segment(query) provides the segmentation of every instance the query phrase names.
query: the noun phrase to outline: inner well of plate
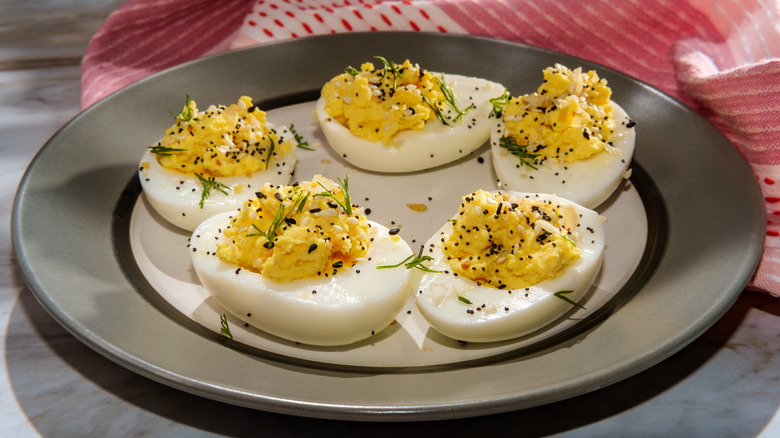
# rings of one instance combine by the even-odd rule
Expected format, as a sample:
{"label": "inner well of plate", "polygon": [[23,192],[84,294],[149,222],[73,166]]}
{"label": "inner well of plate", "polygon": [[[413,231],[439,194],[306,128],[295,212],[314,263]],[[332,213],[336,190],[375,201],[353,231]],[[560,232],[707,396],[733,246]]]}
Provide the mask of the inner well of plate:
{"label": "inner well of plate", "polygon": [[[501,358],[511,354],[529,354],[539,348],[555,348],[578,335],[586,334],[587,329],[609,313],[609,308],[619,304],[619,298],[638,289],[643,277],[652,270],[654,255],[663,241],[663,212],[646,210],[647,197],[654,194],[652,182],[645,178],[635,177],[624,183],[614,195],[597,210],[608,219],[606,224],[607,238],[604,265],[584,304],[587,310],[576,309],[543,330],[511,341],[486,344],[464,344],[444,337],[428,326],[417,310],[411,298],[393,325],[364,341],[344,347],[328,348],[304,346],[269,335],[228,316],[234,340],[220,340],[220,315],[226,313],[200,284],[191,266],[187,245],[189,234],[167,224],[148,204],[138,188],[129,190],[129,195],[119,203],[118,209],[129,209],[127,222],[118,221],[115,230],[119,247],[125,241],[130,248],[116,248],[132,284],[162,311],[205,335],[226,343],[226,348],[241,348],[251,353],[338,366],[410,368],[434,366]],[[314,151],[300,150],[293,180],[307,180],[317,173],[332,178],[349,176],[353,202],[370,209],[369,219],[401,229],[401,235],[414,249],[425,242],[456,210],[461,196],[477,189],[498,190],[487,146],[452,164],[427,171],[394,175],[365,172],[353,168],[327,146],[312,116],[314,101],[292,104],[288,101],[265,106],[278,108],[268,111],[268,120],[277,124],[294,124],[298,132],[314,147]]]}

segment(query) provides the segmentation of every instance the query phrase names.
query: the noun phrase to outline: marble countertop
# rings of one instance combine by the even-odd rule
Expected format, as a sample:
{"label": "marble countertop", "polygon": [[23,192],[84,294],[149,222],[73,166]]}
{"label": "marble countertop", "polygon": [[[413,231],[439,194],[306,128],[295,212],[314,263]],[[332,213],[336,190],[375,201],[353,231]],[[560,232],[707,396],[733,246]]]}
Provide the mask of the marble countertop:
{"label": "marble countertop", "polygon": [[[408,435],[465,436],[488,433],[495,436],[762,436],[780,436],[780,300],[763,294],[745,291],[724,317],[693,343],[658,365],[618,383],[578,397],[535,408],[484,417],[447,421],[379,424],[313,419],[256,411],[206,399],[159,384],[123,368],[90,349],[64,330],[35,299],[17,266],[8,225],[0,230],[0,334],[4,340],[0,355],[0,436],[244,436],[253,435],[386,436]],[[32,157],[53,133],[79,112],[79,62],[91,34],[108,14],[122,2],[117,0],[56,1],[52,0],[0,1],[0,183],[11,189],[0,192],[0,217],[9,224],[15,189]]]}

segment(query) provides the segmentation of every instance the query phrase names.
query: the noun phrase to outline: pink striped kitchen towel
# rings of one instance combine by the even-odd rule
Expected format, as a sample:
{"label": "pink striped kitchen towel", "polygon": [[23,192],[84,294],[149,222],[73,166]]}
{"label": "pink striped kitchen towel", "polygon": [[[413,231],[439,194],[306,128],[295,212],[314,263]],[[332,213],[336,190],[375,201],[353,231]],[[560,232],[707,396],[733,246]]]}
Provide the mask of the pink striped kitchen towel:
{"label": "pink striped kitchen towel", "polygon": [[768,221],[763,258],[749,287],[780,296],[780,24],[780,0],[566,0],[548,1],[528,0],[346,0],[330,1],[296,0],[130,0],[110,16],[93,37],[82,63],[82,107],[86,107],[114,91],[152,73],[204,55],[265,42],[342,32],[400,30],[470,34],[514,41],[555,50],[598,62],[647,82],[699,111],[727,135],[753,167],[765,197]]}

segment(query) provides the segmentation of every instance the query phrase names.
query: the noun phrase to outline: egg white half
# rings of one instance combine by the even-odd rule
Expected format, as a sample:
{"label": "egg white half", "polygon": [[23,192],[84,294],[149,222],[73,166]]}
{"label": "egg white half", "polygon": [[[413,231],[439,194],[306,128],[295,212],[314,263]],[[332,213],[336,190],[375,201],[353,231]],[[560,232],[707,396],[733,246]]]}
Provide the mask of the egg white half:
{"label": "egg white half", "polygon": [[625,111],[613,101],[613,117],[616,122],[616,128],[611,139],[615,152],[602,151],[589,158],[569,163],[559,163],[549,159],[535,169],[520,165],[520,160],[498,144],[505,131],[504,118],[497,118],[491,134],[491,151],[493,166],[502,189],[517,191],[556,194],[588,208],[594,208],[601,204],[611,195],[626,176],[632,159],[635,143],[635,129],[625,126],[631,121]]}
{"label": "egg white half", "polygon": [[377,269],[377,266],[399,263],[413,252],[402,238],[390,236],[388,228],[369,220],[374,237],[366,255],[351,268],[329,277],[305,278],[286,283],[273,282],[256,273],[223,261],[214,255],[218,243],[224,238],[219,230],[229,225],[231,213],[222,213],[208,219],[194,231],[190,243],[193,266],[203,285],[226,310],[243,321],[266,332],[291,341],[318,346],[331,346],[346,345],[368,338],[389,326],[403,307],[409,296],[413,272],[405,268]]}
{"label": "egg white half", "polygon": [[201,182],[194,174],[184,174],[163,167],[149,149],[143,154],[138,172],[144,194],[151,205],[165,220],[178,227],[188,231],[194,230],[201,222],[217,213],[236,210],[267,182],[276,185],[285,185],[289,183],[296,163],[296,142],[292,133],[285,127],[277,127],[277,131],[282,139],[291,142],[292,146],[288,153],[272,156],[268,168],[250,174],[215,178],[216,181],[228,186],[227,195],[213,189],[204,201],[203,209],[200,205],[203,189]]}
{"label": "egg white half", "polygon": [[385,145],[380,141],[372,142],[356,136],[326,113],[324,97],[318,100],[315,111],[315,115],[330,146],[349,163],[359,168],[371,171],[391,173],[409,172],[433,168],[456,160],[471,153],[488,141],[493,121],[489,116],[493,109],[490,99],[501,96],[506,88],[498,83],[479,78],[444,73],[445,84],[453,91],[458,108],[463,109],[473,104],[460,121],[447,126],[435,117],[426,122],[424,130],[405,131],[396,134],[391,145]]}
{"label": "egg white half", "polygon": [[571,205],[581,216],[570,237],[581,251],[580,257],[565,269],[558,277],[543,281],[527,288],[502,290],[478,284],[467,277],[453,275],[441,247],[443,240],[453,233],[453,224],[449,221],[437,231],[425,245],[425,254],[434,258],[426,266],[441,273],[424,273],[413,293],[418,309],[430,325],[440,333],[455,340],[471,342],[494,342],[516,338],[538,330],[553,322],[572,309],[573,305],[554,295],[558,291],[572,291],[564,296],[576,303],[589,291],[601,267],[605,242],[605,233],[602,220],[597,213],[576,204],[553,195],[508,192],[518,198],[532,196],[552,201],[560,205]]}

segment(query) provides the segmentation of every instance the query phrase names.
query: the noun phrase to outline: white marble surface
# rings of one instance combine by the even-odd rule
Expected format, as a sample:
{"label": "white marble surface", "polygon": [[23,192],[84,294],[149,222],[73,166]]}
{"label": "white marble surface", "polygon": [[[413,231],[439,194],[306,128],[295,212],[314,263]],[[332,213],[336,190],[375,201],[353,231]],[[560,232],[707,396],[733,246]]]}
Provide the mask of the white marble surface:
{"label": "white marble surface", "polygon": [[[700,338],[664,362],[622,382],[576,398],[536,408],[486,417],[437,422],[382,424],[318,420],[260,412],[208,400],[161,385],[122,368],[79,342],[48,315],[27,287],[15,261],[8,224],[0,229],[0,335],[4,341],[0,350],[0,436],[311,436],[396,436],[400,435],[469,436],[488,433],[492,436],[657,436],[780,437],[780,300],[761,294],[745,292],[730,311]],[[63,1],[45,0],[0,2],[0,183],[8,189],[0,193],[0,220],[9,224],[14,191],[28,163],[50,135],[78,112],[79,61],[89,37],[103,18],[122,2],[115,0]]]}

